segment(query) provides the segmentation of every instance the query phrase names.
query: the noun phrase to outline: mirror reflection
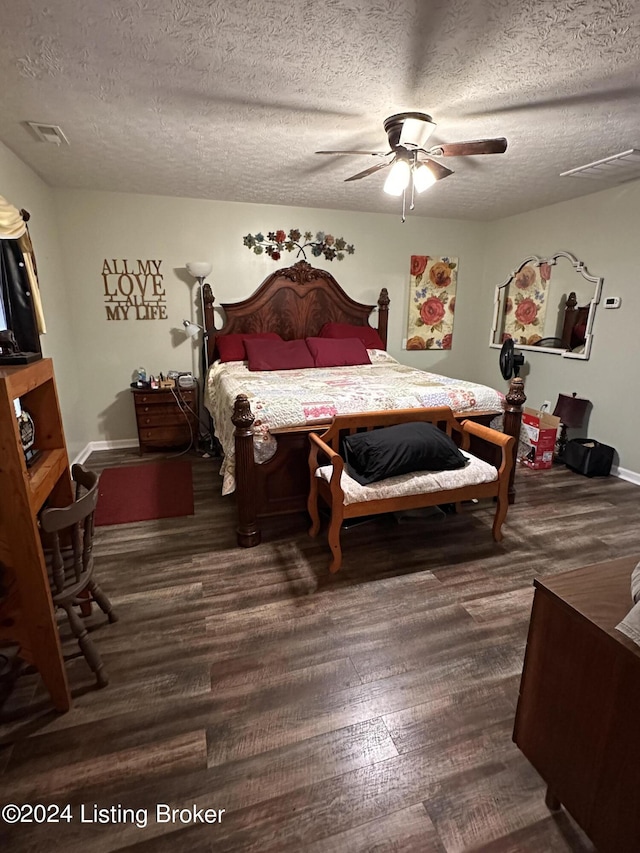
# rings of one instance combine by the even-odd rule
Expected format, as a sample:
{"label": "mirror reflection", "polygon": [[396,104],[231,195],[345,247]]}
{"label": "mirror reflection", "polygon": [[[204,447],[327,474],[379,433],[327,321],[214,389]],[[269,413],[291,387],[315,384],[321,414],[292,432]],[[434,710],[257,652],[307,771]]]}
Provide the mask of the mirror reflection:
{"label": "mirror reflection", "polygon": [[588,359],[590,351],[595,310],[600,298],[602,279],[589,275],[583,263],[567,252],[559,252],[549,258],[544,259],[534,256],[525,259],[503,284],[497,286],[490,343],[494,347],[501,347],[505,339],[512,338],[520,349],[542,350],[566,357]]}

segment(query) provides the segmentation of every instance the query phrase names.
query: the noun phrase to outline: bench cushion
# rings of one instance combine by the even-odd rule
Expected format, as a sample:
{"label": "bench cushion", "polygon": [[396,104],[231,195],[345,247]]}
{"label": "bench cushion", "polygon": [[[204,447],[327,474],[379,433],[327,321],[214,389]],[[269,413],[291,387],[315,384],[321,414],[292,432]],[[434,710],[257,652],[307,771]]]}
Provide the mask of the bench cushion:
{"label": "bench cushion", "polygon": [[[341,479],[341,487],[344,493],[344,505],[362,503],[368,501],[400,497],[441,491],[492,482],[498,480],[498,472],[495,467],[464,451],[459,451],[469,460],[464,468],[449,471],[415,472],[404,474],[366,485],[362,485],[357,482],[344,470]],[[315,475],[329,482],[333,469],[331,465],[317,468]]]}

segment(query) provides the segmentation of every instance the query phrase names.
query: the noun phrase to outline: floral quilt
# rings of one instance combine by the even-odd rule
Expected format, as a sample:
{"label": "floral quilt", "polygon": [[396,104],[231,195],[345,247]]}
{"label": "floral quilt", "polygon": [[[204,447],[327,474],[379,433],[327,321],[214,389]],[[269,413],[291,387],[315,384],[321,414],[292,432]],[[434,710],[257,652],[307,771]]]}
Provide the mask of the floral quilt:
{"label": "floral quilt", "polygon": [[271,430],[331,421],[335,415],[380,410],[446,405],[455,412],[500,411],[504,397],[501,393],[486,386],[427,372],[401,364],[383,350],[368,350],[372,364],[357,366],[257,372],[249,371],[245,362],[217,362],[210,368],[205,395],[205,404],[212,417],[216,435],[222,446],[224,457],[221,473],[223,477],[223,495],[235,490],[235,455],[234,428],[231,419],[235,399],[238,394],[247,394],[254,414],[254,452],[257,463],[267,462],[274,454],[278,445]]}

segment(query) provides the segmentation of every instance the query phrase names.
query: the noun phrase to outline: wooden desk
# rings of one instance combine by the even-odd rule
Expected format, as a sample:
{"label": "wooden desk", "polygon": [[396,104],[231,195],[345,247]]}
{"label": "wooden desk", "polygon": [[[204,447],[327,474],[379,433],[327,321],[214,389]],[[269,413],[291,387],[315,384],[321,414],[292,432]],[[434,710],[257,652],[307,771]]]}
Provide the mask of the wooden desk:
{"label": "wooden desk", "polygon": [[[56,710],[65,711],[72,705],[38,526],[37,514],[46,501],[52,506],[64,506],[73,502],[73,490],[51,359],[43,359],[24,366],[0,368],[0,560],[5,568],[7,593],[0,601],[0,640],[18,644],[20,655],[38,669],[50,693]],[[34,419],[39,455],[30,468],[26,466],[13,402],[17,397]]]}
{"label": "wooden desk", "polygon": [[631,607],[630,577],[640,555],[586,567],[534,581],[535,593],[513,739],[548,785],[547,805],[554,809],[563,804],[601,853],[636,853],[640,848],[640,648],[613,627],[622,620]]}

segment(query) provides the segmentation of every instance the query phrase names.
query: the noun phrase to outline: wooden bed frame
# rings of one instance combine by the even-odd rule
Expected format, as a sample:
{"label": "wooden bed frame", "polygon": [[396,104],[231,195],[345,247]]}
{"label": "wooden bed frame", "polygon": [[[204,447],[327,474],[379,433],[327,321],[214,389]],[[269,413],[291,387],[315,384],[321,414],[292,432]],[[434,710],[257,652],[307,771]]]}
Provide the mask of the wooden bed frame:
{"label": "wooden bed frame", "polygon": [[[217,331],[214,320],[214,297],[208,284],[203,285],[208,355],[210,363],[217,357],[216,340],[221,335],[236,333],[276,332],[285,340],[317,336],[325,322],[335,322],[366,326],[376,306],[357,302],[350,298],[329,272],[311,267],[305,260],[280,269],[268,276],[253,295],[241,302],[221,304],[225,314],[225,324]],[[309,489],[309,433],[321,429],[320,423],[273,431],[279,445],[274,456],[267,463],[257,464],[254,460],[253,427],[255,416],[245,395],[237,395],[231,419],[235,427],[237,527],[238,545],[252,547],[261,543],[260,519],[270,516],[305,511]],[[513,379],[507,396],[504,411],[504,432],[518,439],[523,405],[526,399],[521,379]],[[389,302],[388,291],[383,287],[378,300],[378,332],[386,349]],[[498,412],[456,413],[457,420],[467,418],[486,425]],[[516,495],[511,476],[508,502],[513,503]]]}

